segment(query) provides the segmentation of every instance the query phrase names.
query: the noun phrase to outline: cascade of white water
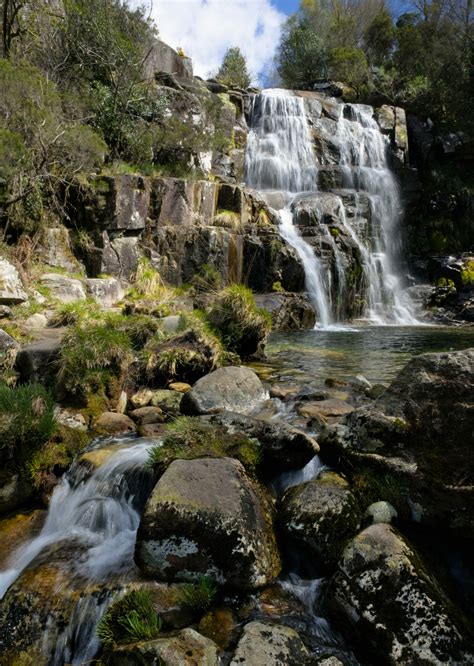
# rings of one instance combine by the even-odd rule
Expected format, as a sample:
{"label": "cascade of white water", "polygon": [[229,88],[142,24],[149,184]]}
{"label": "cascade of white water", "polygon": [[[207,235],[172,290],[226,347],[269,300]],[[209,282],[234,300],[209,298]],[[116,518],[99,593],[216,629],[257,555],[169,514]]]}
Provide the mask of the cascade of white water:
{"label": "cascade of white water", "polygon": [[[295,223],[292,205],[302,193],[316,192],[318,168],[307,123],[303,98],[287,90],[265,90],[254,98],[250,132],[248,138],[245,169],[247,184],[261,191],[270,206],[277,200],[281,235],[296,251],[303,264],[309,296],[317,312],[319,325],[325,326],[343,319],[346,313],[344,307],[347,285],[344,255],[325,223],[320,225],[322,236],[333,257],[333,269],[324,267],[313,247],[301,235]],[[356,205],[356,220],[359,197],[358,192],[365,194],[370,204],[369,236],[361,232],[353,221],[348,221],[343,197],[334,191],[338,201],[337,222],[358,250],[362,271],[359,296],[366,301],[364,317],[377,324],[393,323],[402,324],[416,323],[411,302],[398,277],[398,259],[400,251],[399,222],[401,207],[396,181],[387,164],[386,141],[373,117],[373,107],[341,104],[335,132],[328,139],[337,148],[344,192],[351,193]],[[311,204],[316,213],[320,205],[316,197]],[[320,128],[323,137],[327,131],[323,123]],[[318,220],[322,217],[321,207]]]}
{"label": "cascade of white water", "polygon": [[314,155],[306,119],[303,99],[286,90],[272,89],[263,92],[254,98],[251,126],[248,138],[245,168],[246,173],[245,178],[248,185],[268,195],[276,191],[283,193],[286,206],[279,210],[281,236],[295,249],[303,264],[309,296],[318,314],[320,324],[327,326],[331,321],[328,276],[324,276],[320,262],[312,248],[300,235],[293,222],[291,203],[296,194],[316,190],[317,170]]}

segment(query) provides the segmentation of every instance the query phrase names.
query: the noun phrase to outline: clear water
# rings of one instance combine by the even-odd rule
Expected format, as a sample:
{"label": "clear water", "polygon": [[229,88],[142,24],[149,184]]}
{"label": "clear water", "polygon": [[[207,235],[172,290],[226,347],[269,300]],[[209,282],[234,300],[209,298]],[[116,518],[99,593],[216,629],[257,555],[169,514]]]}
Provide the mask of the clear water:
{"label": "clear water", "polygon": [[332,330],[314,330],[272,334],[266,349],[269,364],[273,369],[273,380],[286,380],[318,386],[322,386],[327,377],[343,380],[361,373],[371,382],[390,382],[411,357],[423,353],[456,350],[474,347],[474,328],[422,327],[391,326],[367,327]]}

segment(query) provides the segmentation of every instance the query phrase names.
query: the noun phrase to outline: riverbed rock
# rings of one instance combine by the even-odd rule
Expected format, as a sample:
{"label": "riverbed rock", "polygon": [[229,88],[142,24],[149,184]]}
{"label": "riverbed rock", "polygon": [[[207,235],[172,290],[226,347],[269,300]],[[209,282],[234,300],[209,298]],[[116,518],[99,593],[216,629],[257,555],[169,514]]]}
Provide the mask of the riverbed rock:
{"label": "riverbed rock", "polygon": [[126,415],[113,412],[104,412],[97,420],[94,425],[99,432],[105,432],[111,435],[115,435],[134,431],[136,427],[134,421],[127,416]]}
{"label": "riverbed rock", "polygon": [[136,409],[130,412],[130,417],[140,425],[144,425],[162,423],[164,422],[165,418],[162,411],[159,407],[149,406],[144,406]]}
{"label": "riverbed rock", "polygon": [[57,365],[59,358],[60,340],[59,336],[52,336],[40,341],[26,346],[21,349],[17,355],[15,364],[22,380],[26,382],[36,382],[51,386],[54,383],[57,371]]}
{"label": "riverbed rock", "polygon": [[286,532],[307,544],[315,551],[321,564],[328,567],[335,566],[347,542],[356,533],[360,523],[360,515],[357,503],[346,480],[335,472],[327,471],[321,473],[318,477],[288,490],[281,501],[278,517],[280,523]]}
{"label": "riverbed rock", "polygon": [[139,642],[119,647],[113,651],[110,662],[117,666],[142,666],[146,664],[164,666],[218,666],[217,645],[212,641],[189,627],[172,636],[165,636],[156,640]]}
{"label": "riverbed rock", "polygon": [[394,507],[388,501],[378,501],[370,505],[366,510],[364,514],[364,519],[365,523],[373,524],[382,523],[390,524],[398,515]]}
{"label": "riverbed rock", "polygon": [[420,355],[412,359],[400,372],[387,390],[375,401],[348,414],[339,424],[326,428],[319,438],[322,452],[330,460],[337,457],[352,468],[370,467],[380,476],[385,475],[396,481],[412,510],[414,519],[437,526],[443,525],[474,536],[474,462],[471,443],[474,430],[474,349],[462,351]]}
{"label": "riverbed rock", "polygon": [[249,412],[265,399],[266,394],[262,384],[255,372],[248,368],[243,367],[227,367],[221,368],[203,377],[196,382],[191,390],[183,396],[180,409],[183,414],[190,415],[210,414],[222,411]]}
{"label": "riverbed rock", "polygon": [[355,409],[350,404],[342,400],[335,398],[330,398],[325,400],[308,401],[298,407],[298,413],[302,416],[308,418],[313,418],[317,419],[321,417],[325,418],[332,417],[340,417],[350,413]]}
{"label": "riverbed rock", "polygon": [[386,524],[376,524],[367,528],[354,538],[346,547],[338,571],[331,580],[326,600],[326,605],[336,624],[355,643],[361,654],[381,664],[470,664],[474,658],[464,638],[465,627],[437,582],[428,572],[419,556],[405,539],[392,527]]}
{"label": "riverbed rock", "polygon": [[136,393],[131,396],[130,401],[134,408],[140,408],[149,405],[152,399],[153,395],[153,391],[146,388],[141,388]]}
{"label": "riverbed rock", "polygon": [[303,431],[281,421],[266,420],[252,417],[234,412],[225,411],[210,417],[210,422],[220,424],[230,433],[241,433],[248,437],[257,439],[261,447],[265,463],[283,469],[301,468],[305,465],[318,453],[319,449],[317,442]]}
{"label": "riverbed rock", "polygon": [[68,303],[86,299],[86,294],[83,286],[80,280],[55,273],[41,275],[41,283],[43,287],[49,290],[51,297],[62,303]]}
{"label": "riverbed rock", "polygon": [[272,315],[272,330],[294,330],[309,329],[314,327],[316,320],[315,311],[306,295],[285,292],[283,293],[274,292],[269,294],[255,294],[255,301],[257,306],[266,310]]}
{"label": "riverbed rock", "polygon": [[13,304],[17,304],[25,302],[28,298],[18,271],[15,266],[4,258],[0,256],[0,304],[8,305]]}
{"label": "riverbed rock", "polygon": [[135,559],[139,567],[148,575],[164,580],[192,580],[204,575],[220,583],[245,589],[259,588],[274,580],[280,569],[280,561],[272,526],[272,509],[269,499],[263,490],[249,478],[240,462],[229,458],[176,460],[167,469],[156,485],[147,503],[138,531]]}
{"label": "riverbed rock", "polygon": [[283,625],[271,624],[255,621],[246,625],[231,662],[229,666],[238,666],[242,664],[250,665],[281,666],[301,666],[309,659],[309,653],[297,632],[290,627]]}
{"label": "riverbed rock", "polygon": [[180,406],[183,395],[173,390],[163,389],[161,390],[157,390],[152,393],[151,404],[160,408],[166,416],[177,416],[180,412]]}

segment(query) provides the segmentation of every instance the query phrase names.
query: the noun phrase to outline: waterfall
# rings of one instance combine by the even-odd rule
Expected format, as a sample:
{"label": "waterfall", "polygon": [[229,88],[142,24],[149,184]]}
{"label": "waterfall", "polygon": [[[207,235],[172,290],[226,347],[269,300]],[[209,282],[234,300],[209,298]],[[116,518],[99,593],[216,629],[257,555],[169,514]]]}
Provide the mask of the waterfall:
{"label": "waterfall", "polygon": [[[401,207],[397,183],[387,164],[387,142],[373,117],[372,106],[341,104],[337,106],[339,117],[329,122],[324,118],[314,124],[322,140],[333,147],[332,161],[327,161],[323,150],[316,156],[306,116],[304,98],[289,91],[272,88],[254,96],[245,163],[245,178],[247,185],[260,191],[267,202],[278,214],[280,235],[298,254],[304,268],[308,295],[317,313],[319,326],[324,327],[351,317],[345,302],[355,295],[349,292],[348,271],[341,242],[333,234],[326,221],[324,207],[328,201],[328,189],[324,192],[318,191],[318,173],[328,163],[340,172],[342,187],[329,189],[334,223],[357,253],[360,263],[361,277],[357,285],[359,300],[364,303],[361,316],[376,324],[417,324],[410,299],[403,289],[398,275],[400,251],[399,227]],[[319,223],[318,235],[312,230],[301,233],[299,217],[302,206],[311,207],[311,214]],[[356,204],[352,220],[347,215],[347,196]],[[362,200],[369,201],[368,223],[361,212]],[[334,166],[334,153],[338,160]]]}
{"label": "waterfall", "polygon": [[[84,467],[74,462],[53,493],[44,527],[39,535],[15,551],[9,558],[9,568],[0,573],[0,599],[38,555],[55,544],[72,545],[67,565],[70,578],[79,577],[83,589],[88,582],[94,584],[120,580],[122,586],[135,571],[133,556],[141,509],[153,484],[153,474],[146,464],[149,452],[156,440],[141,439],[127,442],[119,440],[110,447],[110,456],[88,476],[84,479]],[[80,597],[69,624],[59,636],[55,627],[47,628],[43,642],[43,650],[52,666],[70,663],[74,665],[88,662],[96,655],[99,645],[95,632],[96,624],[112,600],[114,592],[105,586],[100,595]]]}

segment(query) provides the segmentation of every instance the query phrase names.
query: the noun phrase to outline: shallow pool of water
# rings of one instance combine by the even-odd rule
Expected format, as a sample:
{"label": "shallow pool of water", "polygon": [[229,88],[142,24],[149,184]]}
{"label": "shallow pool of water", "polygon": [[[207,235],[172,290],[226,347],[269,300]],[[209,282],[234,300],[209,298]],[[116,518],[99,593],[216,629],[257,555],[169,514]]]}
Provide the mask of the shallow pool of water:
{"label": "shallow pool of water", "polygon": [[427,326],[413,327],[391,327],[385,326],[335,330],[315,330],[291,332],[280,332],[272,334],[266,349],[269,365],[267,378],[274,381],[292,381],[299,383],[323,384],[325,379],[329,377],[343,380],[350,376],[362,374],[371,382],[390,382],[411,357],[422,353],[458,350],[474,347],[474,327],[466,328],[455,328]]}

